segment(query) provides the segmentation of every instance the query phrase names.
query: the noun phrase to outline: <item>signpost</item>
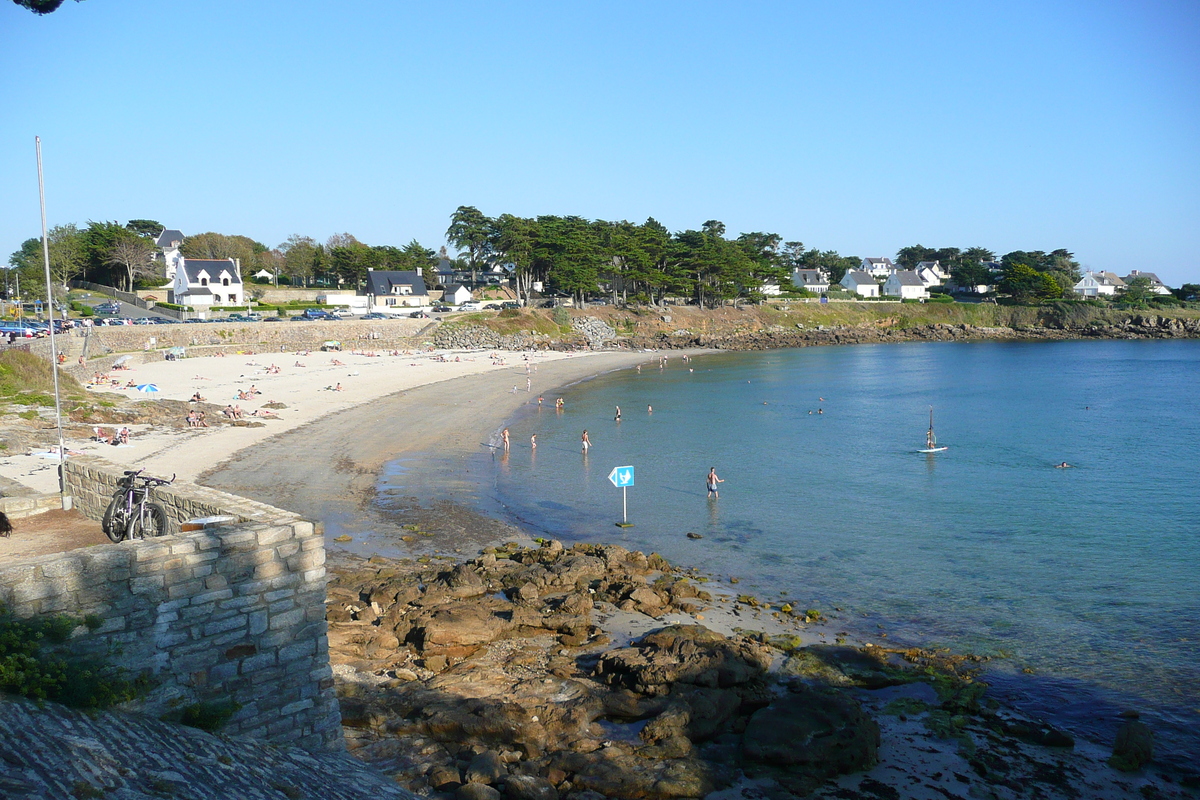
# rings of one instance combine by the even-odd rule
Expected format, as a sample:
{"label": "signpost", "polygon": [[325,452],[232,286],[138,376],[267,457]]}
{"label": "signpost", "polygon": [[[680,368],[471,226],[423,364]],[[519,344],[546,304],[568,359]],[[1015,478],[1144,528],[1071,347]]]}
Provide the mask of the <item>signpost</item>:
{"label": "signpost", "polygon": [[635,470],[633,466],[620,466],[614,468],[607,477],[615,487],[622,489],[623,514],[623,518],[621,522],[616,523],[617,527],[625,528],[634,526],[627,519],[627,488],[635,485]]}

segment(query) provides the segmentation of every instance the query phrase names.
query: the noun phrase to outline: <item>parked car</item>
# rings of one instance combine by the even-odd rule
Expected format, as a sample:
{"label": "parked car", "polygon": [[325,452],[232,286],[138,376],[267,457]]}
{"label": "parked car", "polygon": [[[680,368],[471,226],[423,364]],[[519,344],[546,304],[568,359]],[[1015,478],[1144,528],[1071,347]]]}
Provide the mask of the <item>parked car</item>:
{"label": "parked car", "polygon": [[500,304],[500,309],[516,309],[520,308],[520,303],[513,301],[505,301]]}
{"label": "parked car", "polygon": [[363,320],[380,320],[392,318],[389,315],[377,312],[371,312],[363,315],[361,318]]}
{"label": "parked car", "polygon": [[95,306],[94,309],[95,313],[113,315],[120,313],[120,304],[113,302],[108,303],[102,303]]}
{"label": "parked car", "polygon": [[325,320],[340,319],[340,317],[335,316],[329,312],[324,311],[320,309],[308,308],[303,312],[302,317],[311,320]]}
{"label": "parked car", "polygon": [[451,307],[445,306],[435,306],[431,309],[433,313],[446,313],[452,311]]}
{"label": "parked car", "polygon": [[416,311],[407,315],[411,318],[422,319],[429,318],[428,314],[422,311]]}
{"label": "parked car", "polygon": [[484,310],[500,310],[501,306],[494,303],[490,303],[484,306]]}

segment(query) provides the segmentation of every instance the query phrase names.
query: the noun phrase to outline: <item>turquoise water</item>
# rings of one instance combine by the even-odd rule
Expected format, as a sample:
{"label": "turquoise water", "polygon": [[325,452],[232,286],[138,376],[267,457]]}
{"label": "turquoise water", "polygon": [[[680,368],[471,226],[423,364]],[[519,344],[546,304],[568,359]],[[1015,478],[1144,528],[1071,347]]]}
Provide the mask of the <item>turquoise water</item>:
{"label": "turquoise water", "polygon": [[[1200,623],[1200,341],[911,344],[816,348],[671,359],[662,371],[653,353],[639,372],[627,369],[561,391],[567,410],[529,408],[509,423],[514,448],[506,458],[483,451],[471,470],[478,476],[473,501],[563,539],[615,541],[723,575],[739,575],[740,589],[765,597],[787,591],[792,602],[827,610],[840,606],[848,629],[998,656],[991,678],[1006,697],[1087,735],[1109,740],[1116,711],[1132,707],[1145,711],[1175,759],[1200,753],[1195,726],[1200,712],[1200,672],[1195,659]],[[631,529],[620,531],[621,494],[606,478],[617,465],[635,465],[637,485],[628,494]],[[944,454],[921,455],[931,404]],[[723,479],[719,500],[706,500],[704,478],[711,465]],[[585,427],[595,447],[582,457],[578,439]]]}

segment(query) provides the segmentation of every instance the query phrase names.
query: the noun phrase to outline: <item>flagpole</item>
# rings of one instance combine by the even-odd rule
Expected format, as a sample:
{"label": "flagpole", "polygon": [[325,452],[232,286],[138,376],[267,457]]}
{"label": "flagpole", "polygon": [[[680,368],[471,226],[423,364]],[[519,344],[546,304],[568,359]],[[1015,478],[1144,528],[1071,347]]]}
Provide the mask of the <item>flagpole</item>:
{"label": "flagpole", "polygon": [[43,171],[40,136],[35,136],[39,190],[45,277],[46,284],[52,371],[53,377],[59,452],[59,468],[60,494],[65,493],[65,479],[63,466],[65,461],[65,451],[62,421],[58,365],[58,355],[54,322],[53,286],[51,278],[47,222],[45,204]]}

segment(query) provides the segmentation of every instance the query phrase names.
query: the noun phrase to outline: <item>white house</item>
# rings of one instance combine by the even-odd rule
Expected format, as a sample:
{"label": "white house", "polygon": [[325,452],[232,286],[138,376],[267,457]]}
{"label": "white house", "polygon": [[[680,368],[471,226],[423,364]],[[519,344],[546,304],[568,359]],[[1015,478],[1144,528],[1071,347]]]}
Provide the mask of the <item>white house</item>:
{"label": "white house", "polygon": [[168,294],[170,302],[203,310],[215,305],[240,305],[244,303],[244,289],[240,274],[240,265],[236,259],[197,259],[179,258],[171,288]]}
{"label": "white house", "polygon": [[1144,278],[1150,280],[1150,290],[1155,293],[1161,295],[1170,294],[1170,289],[1167,288],[1155,273],[1132,270],[1129,275],[1125,276],[1123,280],[1126,284],[1135,278]]}
{"label": "white house", "polygon": [[898,267],[888,258],[863,258],[860,270],[878,278],[884,278]]}
{"label": "white house", "polygon": [[825,294],[829,289],[829,275],[821,269],[804,269],[796,268],[791,271],[791,282],[799,289],[804,289],[819,294]]}
{"label": "white house", "polygon": [[457,305],[470,301],[473,297],[471,291],[465,286],[461,284],[453,284],[446,287],[442,299],[445,302]]}
{"label": "white house", "polygon": [[421,307],[428,304],[429,298],[425,283],[419,271],[374,270],[369,268],[367,272],[366,287],[361,293],[367,296],[370,310],[387,311],[396,306]]}
{"label": "white house", "polygon": [[161,254],[157,257],[163,260],[167,286],[172,286],[175,278],[176,272],[182,260],[180,249],[185,237],[179,230],[165,229],[155,238],[155,245],[160,248]]}
{"label": "white house", "polygon": [[879,285],[868,272],[857,270],[849,270],[840,281],[841,286],[863,297],[879,297]]}
{"label": "white house", "polygon": [[930,296],[925,285],[915,270],[896,270],[889,275],[883,286],[883,295],[891,297],[898,297],[902,299],[926,299]]}
{"label": "white house", "polygon": [[950,276],[940,265],[940,261],[933,261],[919,262],[914,271],[921,280],[922,283],[927,289],[936,286],[942,286],[946,283]]}
{"label": "white house", "polygon": [[1126,285],[1122,279],[1110,272],[1097,272],[1087,271],[1083,277],[1073,288],[1076,293],[1085,297],[1114,296],[1119,289],[1124,289]]}

